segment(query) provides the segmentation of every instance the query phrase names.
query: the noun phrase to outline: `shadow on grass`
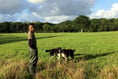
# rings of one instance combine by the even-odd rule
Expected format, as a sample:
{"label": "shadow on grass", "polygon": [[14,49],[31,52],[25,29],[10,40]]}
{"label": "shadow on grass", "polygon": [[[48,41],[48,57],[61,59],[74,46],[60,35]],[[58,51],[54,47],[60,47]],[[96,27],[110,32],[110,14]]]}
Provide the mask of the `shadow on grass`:
{"label": "shadow on grass", "polygon": [[50,38],[61,37],[63,35],[58,35],[60,36],[53,36],[41,37],[38,39],[43,39]]}
{"label": "shadow on grass", "polygon": [[[94,59],[99,57],[103,57],[114,53],[116,52],[107,52],[109,53],[95,54],[97,55],[89,54],[75,54],[74,57],[75,55],[75,60],[79,60],[77,61],[82,60],[87,60]],[[76,57],[79,56],[81,57]]]}
{"label": "shadow on grass", "polygon": [[[23,41],[27,41],[28,40],[27,37],[21,37],[15,36],[5,35],[1,35],[0,40],[0,45],[3,44],[10,43]],[[43,39],[50,38],[61,37],[59,36],[49,36],[45,37],[39,37],[35,39]]]}
{"label": "shadow on grass", "polygon": [[4,44],[9,43],[18,42],[27,40],[27,39],[23,37],[13,36],[7,35],[3,35],[5,36],[1,36],[0,39],[0,44]]}

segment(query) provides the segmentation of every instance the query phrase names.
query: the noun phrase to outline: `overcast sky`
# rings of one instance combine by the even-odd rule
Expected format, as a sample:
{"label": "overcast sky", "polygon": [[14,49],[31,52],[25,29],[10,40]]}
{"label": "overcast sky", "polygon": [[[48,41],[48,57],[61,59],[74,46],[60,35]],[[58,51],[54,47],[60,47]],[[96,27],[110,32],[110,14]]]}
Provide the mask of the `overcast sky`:
{"label": "overcast sky", "polygon": [[20,22],[24,22],[26,21],[30,22],[39,21],[44,22],[59,23],[68,20],[72,20],[76,18],[77,16],[81,15],[85,15],[90,17],[91,18],[118,18],[118,0],[0,0],[0,22],[7,21],[11,21],[16,22],[16,21]]}

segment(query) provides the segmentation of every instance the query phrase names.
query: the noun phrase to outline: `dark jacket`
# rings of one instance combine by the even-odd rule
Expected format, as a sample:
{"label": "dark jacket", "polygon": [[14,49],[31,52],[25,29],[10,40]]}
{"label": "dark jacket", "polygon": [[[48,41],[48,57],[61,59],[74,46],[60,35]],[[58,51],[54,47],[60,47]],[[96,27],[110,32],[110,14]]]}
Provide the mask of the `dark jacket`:
{"label": "dark jacket", "polygon": [[28,44],[30,48],[35,49],[37,48],[36,41],[34,33],[33,33],[29,31],[28,34]]}

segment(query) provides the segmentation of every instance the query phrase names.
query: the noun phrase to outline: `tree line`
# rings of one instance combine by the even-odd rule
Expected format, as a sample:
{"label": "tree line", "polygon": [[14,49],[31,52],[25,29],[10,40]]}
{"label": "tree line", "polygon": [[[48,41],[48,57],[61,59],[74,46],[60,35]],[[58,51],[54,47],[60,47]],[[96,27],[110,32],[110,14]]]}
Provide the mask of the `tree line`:
{"label": "tree line", "polygon": [[[81,15],[79,16],[78,17],[71,21],[70,20],[66,21],[63,22],[58,24],[54,24],[46,22],[47,23],[39,22],[33,22],[35,26],[35,31],[38,32],[42,32],[40,33],[47,32],[95,32],[110,31],[117,31],[118,29],[118,19],[112,18],[114,19],[107,19],[103,18],[97,19],[90,19],[90,18],[86,16]],[[29,22],[4,22],[0,23],[0,33],[22,33],[27,32]]]}

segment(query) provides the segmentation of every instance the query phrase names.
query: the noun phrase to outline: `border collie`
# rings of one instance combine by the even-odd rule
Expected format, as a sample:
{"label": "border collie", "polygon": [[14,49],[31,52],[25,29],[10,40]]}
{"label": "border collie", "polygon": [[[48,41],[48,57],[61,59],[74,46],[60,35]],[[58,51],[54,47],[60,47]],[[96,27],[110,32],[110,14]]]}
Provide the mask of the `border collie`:
{"label": "border collie", "polygon": [[66,62],[68,59],[68,57],[72,57],[70,58],[74,59],[74,55],[75,49],[74,50],[72,49],[62,49],[59,47],[60,48],[48,49],[50,50],[45,50],[45,52],[49,52],[50,54],[51,59],[54,55],[55,57],[56,55],[57,59],[64,58]]}
{"label": "border collie", "polygon": [[52,58],[54,56],[58,57],[59,60],[59,55],[61,52],[61,48],[59,47],[60,48],[48,49],[50,50],[45,50],[45,52],[49,52],[50,54],[50,58]]}
{"label": "border collie", "polygon": [[74,55],[75,49],[62,49],[61,52],[61,56],[66,59],[64,60],[67,61],[69,56],[70,57],[73,59],[74,59]]}

